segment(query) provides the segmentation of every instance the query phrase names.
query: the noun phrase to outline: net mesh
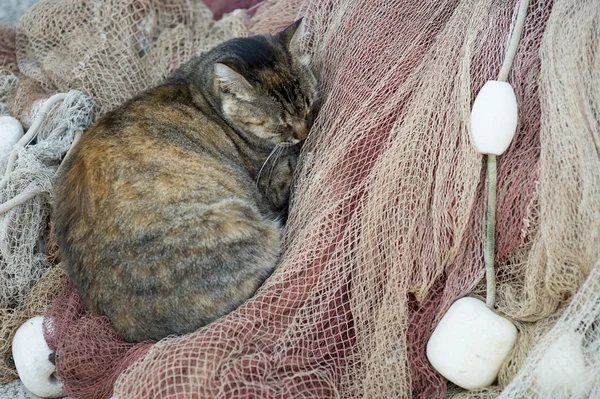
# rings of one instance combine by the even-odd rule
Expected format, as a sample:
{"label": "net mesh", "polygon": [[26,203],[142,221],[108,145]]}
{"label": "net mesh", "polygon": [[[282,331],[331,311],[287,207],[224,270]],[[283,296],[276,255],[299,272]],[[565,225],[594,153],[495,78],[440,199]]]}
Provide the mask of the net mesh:
{"label": "net mesh", "polygon": [[12,340],[17,329],[28,319],[45,313],[61,291],[67,278],[63,268],[58,266],[52,268],[40,279],[35,284],[24,301],[18,306],[13,308],[9,307],[4,307],[0,308],[0,383],[6,383],[18,377],[12,358]]}
{"label": "net mesh", "polygon": [[[10,201],[31,193],[33,197],[0,213],[0,381],[7,382],[16,376],[11,359],[11,341],[19,325],[28,318],[43,313],[61,286],[62,273],[50,269],[53,263],[47,262],[46,251],[48,241],[46,231],[48,222],[53,179],[62,157],[69,148],[76,132],[85,129],[90,118],[92,106],[91,100],[80,92],[72,91],[58,104],[49,110],[38,130],[31,144],[19,150],[14,166],[3,178],[0,190],[0,203],[3,207]],[[0,98],[8,98],[19,80],[13,75],[6,75],[0,79],[0,88],[5,91],[0,94]]]}
{"label": "net mesh", "polygon": [[[599,133],[598,7],[593,0],[531,1],[509,82],[514,86],[519,108],[517,135],[506,153],[498,158],[497,265],[499,311],[514,321],[519,330],[518,342],[500,371],[497,385],[469,393],[447,383],[425,359],[425,346],[433,328],[455,298],[468,294],[484,296],[482,234],[485,189],[482,157],[471,148],[469,125],[471,103],[484,82],[498,76],[519,1],[488,0],[396,1],[337,0],[271,0],[260,5],[247,23],[239,12],[212,23],[210,11],[198,2],[158,2],[130,0],[103,2],[43,1],[21,20],[16,38],[19,69],[43,93],[78,88],[90,94],[99,105],[99,115],[135,92],[153,84],[191,56],[231,36],[278,31],[299,16],[305,16],[309,33],[305,43],[322,78],[324,105],[303,149],[280,267],[252,299],[231,314],[194,333],[153,343],[129,344],[118,339],[108,319],[89,316],[72,286],[68,284],[47,314],[53,328],[46,331],[47,340],[59,355],[58,370],[72,398],[149,398],[164,397],[248,398],[336,397],[463,398],[519,397],[566,397],[574,392],[550,392],[534,380],[549,347],[566,332],[581,334],[588,380],[600,386],[598,320],[600,239]],[[214,2],[212,7],[237,7],[240,2]]]}
{"label": "net mesh", "polygon": [[7,70],[7,71],[16,72],[17,68],[16,63],[16,29],[13,25],[0,24],[0,69]]}
{"label": "net mesh", "polygon": [[99,114],[106,112],[143,90],[157,84],[186,60],[207,50],[226,39],[246,35],[245,13],[233,13],[217,22],[213,21],[211,11],[199,0],[119,0],[99,1],[62,0],[58,1],[41,1],[20,19],[16,38],[18,65],[22,73],[38,82],[48,91],[65,91],[76,88],[94,98]]}
{"label": "net mesh", "polygon": [[51,110],[40,128],[33,144],[19,150],[14,166],[2,180],[6,182],[0,191],[0,205],[20,195],[31,193],[38,193],[33,198],[4,212],[0,216],[0,268],[2,275],[0,282],[0,307],[14,306],[22,302],[34,281],[38,280],[48,269],[44,244],[41,240],[47,225],[49,213],[49,195],[52,191],[52,182],[62,156],[70,148],[75,132],[84,130],[88,123],[92,106],[91,100],[80,92],[72,90],[62,102]]}

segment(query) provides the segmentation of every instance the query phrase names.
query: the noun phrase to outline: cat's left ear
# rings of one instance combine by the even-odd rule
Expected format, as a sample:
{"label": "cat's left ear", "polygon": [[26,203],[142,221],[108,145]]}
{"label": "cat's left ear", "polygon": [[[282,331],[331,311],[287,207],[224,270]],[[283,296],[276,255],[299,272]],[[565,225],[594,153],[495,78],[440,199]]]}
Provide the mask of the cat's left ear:
{"label": "cat's left ear", "polygon": [[303,65],[309,65],[311,60],[310,55],[304,53],[301,48],[301,40],[305,37],[306,33],[304,19],[300,18],[285,29],[279,33],[282,41],[292,55],[298,58]]}
{"label": "cat's left ear", "polygon": [[225,90],[242,97],[248,97],[252,90],[252,86],[243,76],[227,65],[220,63],[214,63],[214,73],[220,87]]}

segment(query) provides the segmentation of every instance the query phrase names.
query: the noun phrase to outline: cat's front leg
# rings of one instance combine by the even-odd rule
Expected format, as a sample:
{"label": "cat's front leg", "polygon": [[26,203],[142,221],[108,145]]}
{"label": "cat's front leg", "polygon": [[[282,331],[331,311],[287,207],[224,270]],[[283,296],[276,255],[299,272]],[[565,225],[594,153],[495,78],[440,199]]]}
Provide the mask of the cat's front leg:
{"label": "cat's front leg", "polygon": [[297,163],[297,153],[282,156],[276,160],[274,165],[270,165],[262,184],[264,194],[270,203],[273,210],[281,215],[285,219],[287,216],[287,211],[294,171]]}

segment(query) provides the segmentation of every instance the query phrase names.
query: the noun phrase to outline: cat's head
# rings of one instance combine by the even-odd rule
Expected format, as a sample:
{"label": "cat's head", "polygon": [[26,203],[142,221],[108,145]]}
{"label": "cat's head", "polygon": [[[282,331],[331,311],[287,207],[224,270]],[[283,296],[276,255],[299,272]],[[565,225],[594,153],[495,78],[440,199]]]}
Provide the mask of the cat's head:
{"label": "cat's head", "polygon": [[299,43],[303,33],[303,20],[298,20],[278,34],[235,39],[228,42],[219,50],[220,56],[212,65],[213,91],[222,115],[232,126],[243,132],[265,140],[270,143],[285,146],[293,145],[305,139],[311,126],[317,110],[318,90],[318,82],[310,67],[310,56],[302,53]]}

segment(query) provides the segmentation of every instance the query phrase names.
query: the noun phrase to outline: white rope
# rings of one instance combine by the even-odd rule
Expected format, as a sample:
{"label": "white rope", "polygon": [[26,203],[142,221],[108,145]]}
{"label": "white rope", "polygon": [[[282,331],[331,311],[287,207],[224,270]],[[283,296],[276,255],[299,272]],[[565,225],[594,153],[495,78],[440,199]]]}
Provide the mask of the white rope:
{"label": "white rope", "polygon": [[[12,150],[9,157],[6,171],[3,178],[0,182],[0,190],[5,188],[14,169],[19,150],[27,145],[37,136],[38,132],[48,113],[56,103],[65,99],[66,93],[58,93],[47,99],[40,110],[37,114],[30,128],[27,132],[16,144]],[[43,191],[40,187],[32,190],[23,192],[17,195],[4,203],[0,204],[0,215],[5,213],[13,208],[22,204],[39,194]]]}
{"label": "white rope", "polygon": [[44,191],[40,188],[34,190],[20,193],[20,194],[12,198],[4,203],[0,204],[0,215],[1,215],[9,211],[13,208],[22,204],[33,198]]}
{"label": "white rope", "polygon": [[3,178],[0,182],[0,190],[5,188],[8,182],[10,175],[14,169],[14,167],[19,150],[27,145],[35,138],[38,133],[38,130],[44,121],[47,114],[58,101],[62,101],[66,97],[66,93],[59,93],[54,95],[44,102],[43,106],[37,114],[30,128],[27,132],[15,145],[9,156],[6,170]]}
{"label": "white rope", "polygon": [[256,9],[266,2],[266,0],[264,0],[254,5],[249,8],[248,8],[246,12],[249,13]]}

